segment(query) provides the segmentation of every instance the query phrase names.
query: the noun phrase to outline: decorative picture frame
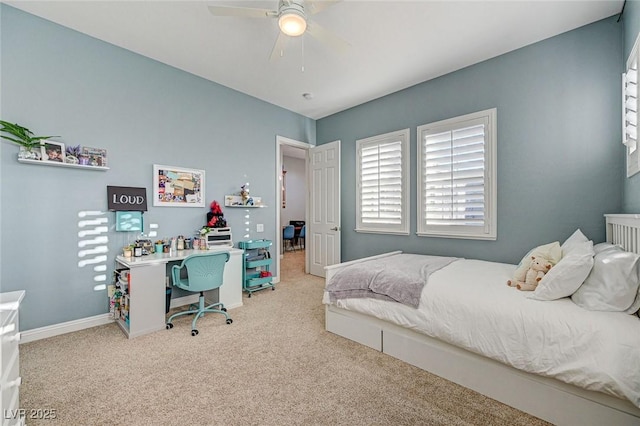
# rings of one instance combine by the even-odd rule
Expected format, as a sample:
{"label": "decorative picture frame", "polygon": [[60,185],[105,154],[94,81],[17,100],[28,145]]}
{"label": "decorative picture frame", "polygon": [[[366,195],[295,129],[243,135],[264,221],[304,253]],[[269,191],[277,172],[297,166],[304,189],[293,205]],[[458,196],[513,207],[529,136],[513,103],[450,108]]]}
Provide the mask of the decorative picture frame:
{"label": "decorative picture frame", "polygon": [[83,146],[79,155],[79,160],[80,164],[105,167],[107,166],[107,150],[103,148],[98,148]]}
{"label": "decorative picture frame", "polygon": [[205,171],[180,167],[153,164],[153,206],[186,207],[205,207]]}
{"label": "decorative picture frame", "polygon": [[65,162],[65,147],[64,143],[47,140],[42,142],[40,149],[41,149],[41,157],[42,161],[49,161],[63,163]]}

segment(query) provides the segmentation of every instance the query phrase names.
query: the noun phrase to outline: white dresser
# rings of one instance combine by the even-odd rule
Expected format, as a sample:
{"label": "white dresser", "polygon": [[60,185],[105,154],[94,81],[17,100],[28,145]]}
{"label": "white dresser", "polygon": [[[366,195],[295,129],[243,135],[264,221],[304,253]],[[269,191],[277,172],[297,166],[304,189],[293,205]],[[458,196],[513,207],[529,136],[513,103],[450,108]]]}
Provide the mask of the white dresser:
{"label": "white dresser", "polygon": [[19,344],[20,336],[18,320],[18,308],[25,294],[24,290],[15,292],[0,293],[0,337],[1,341],[0,350],[0,389],[1,399],[0,412],[3,426],[16,425],[24,425],[23,413],[19,410],[19,389],[21,382],[19,367]]}

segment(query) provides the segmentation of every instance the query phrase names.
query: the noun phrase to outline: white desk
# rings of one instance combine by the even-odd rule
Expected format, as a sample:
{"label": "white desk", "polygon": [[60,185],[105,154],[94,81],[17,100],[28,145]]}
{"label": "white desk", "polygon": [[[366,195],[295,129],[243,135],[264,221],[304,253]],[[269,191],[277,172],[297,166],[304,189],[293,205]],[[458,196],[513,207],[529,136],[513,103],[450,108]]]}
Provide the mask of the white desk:
{"label": "white desk", "polygon": [[243,250],[230,247],[217,247],[206,250],[181,250],[174,253],[158,253],[137,257],[131,257],[117,256],[116,260],[117,264],[129,269],[130,278],[129,293],[131,307],[129,313],[129,325],[122,320],[118,320],[119,325],[128,337],[132,338],[166,328],[165,308],[166,304],[166,281],[168,263],[180,261],[192,254],[211,252],[230,252],[230,258],[225,267],[223,279],[223,284],[219,289],[219,302],[223,303],[228,310],[242,305],[242,286]]}

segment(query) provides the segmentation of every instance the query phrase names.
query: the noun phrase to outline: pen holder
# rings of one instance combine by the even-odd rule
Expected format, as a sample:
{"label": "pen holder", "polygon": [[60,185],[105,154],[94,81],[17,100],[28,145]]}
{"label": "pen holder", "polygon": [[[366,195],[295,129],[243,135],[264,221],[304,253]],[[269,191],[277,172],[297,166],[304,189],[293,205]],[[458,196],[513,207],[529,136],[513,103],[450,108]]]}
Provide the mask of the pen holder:
{"label": "pen holder", "polygon": [[155,244],[155,252],[158,253],[162,253],[163,251],[163,246],[164,248],[163,244]]}

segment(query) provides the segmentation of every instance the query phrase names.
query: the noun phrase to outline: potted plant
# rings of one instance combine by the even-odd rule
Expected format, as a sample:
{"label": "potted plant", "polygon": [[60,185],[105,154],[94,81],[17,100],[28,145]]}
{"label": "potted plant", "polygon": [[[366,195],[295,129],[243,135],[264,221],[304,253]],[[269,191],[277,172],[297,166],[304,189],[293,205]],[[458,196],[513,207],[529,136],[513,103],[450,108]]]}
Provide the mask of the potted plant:
{"label": "potted plant", "polygon": [[66,149],[65,162],[72,164],[78,164],[81,151],[81,149],[80,145],[76,145],[78,146],[67,146]]}
{"label": "potted plant", "polygon": [[0,131],[12,136],[0,135],[1,137],[17,144],[21,146],[21,150],[19,154],[19,158],[40,159],[40,153],[33,148],[38,148],[42,145],[42,141],[59,136],[34,136],[32,132],[27,128],[14,123],[10,123],[2,120],[0,120],[0,124],[2,127]]}

